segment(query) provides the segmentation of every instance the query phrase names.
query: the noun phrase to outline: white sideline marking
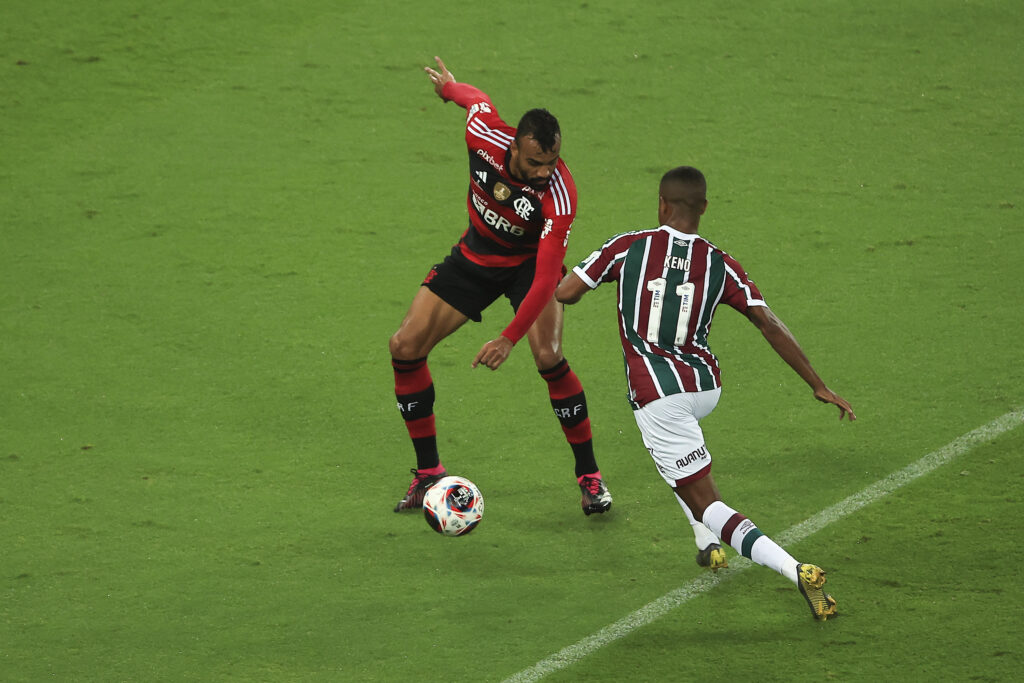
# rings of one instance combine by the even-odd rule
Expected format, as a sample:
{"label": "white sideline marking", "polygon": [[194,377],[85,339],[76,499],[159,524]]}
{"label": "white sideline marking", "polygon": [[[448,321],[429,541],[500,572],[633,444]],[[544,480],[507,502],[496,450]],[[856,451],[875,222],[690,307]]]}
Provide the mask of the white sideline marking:
{"label": "white sideline marking", "polygon": [[[919,460],[854,494],[778,535],[776,539],[781,546],[794,545],[828,525],[850,514],[964,454],[978,445],[1024,424],[1024,409],[1007,413],[987,424],[959,437],[945,446],[924,456]],[[700,577],[644,606],[614,623],[542,660],[531,667],[509,677],[504,683],[531,683],[572,664],[610,643],[625,636],[634,630],[649,624],[691,599],[709,591],[722,580],[714,573],[704,573]],[[755,564],[744,557],[730,558],[730,576]]]}

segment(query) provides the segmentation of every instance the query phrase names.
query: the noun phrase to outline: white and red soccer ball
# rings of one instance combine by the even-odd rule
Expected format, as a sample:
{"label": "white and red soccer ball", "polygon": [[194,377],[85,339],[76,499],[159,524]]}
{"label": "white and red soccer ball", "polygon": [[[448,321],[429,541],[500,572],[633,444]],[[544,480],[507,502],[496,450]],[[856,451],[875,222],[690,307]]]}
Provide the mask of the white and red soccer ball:
{"label": "white and red soccer ball", "polygon": [[448,536],[463,536],[472,531],[478,524],[483,516],[484,502],[482,495],[476,485],[467,479],[457,476],[447,476],[442,478],[427,490],[423,502],[424,515],[429,525],[438,533]]}

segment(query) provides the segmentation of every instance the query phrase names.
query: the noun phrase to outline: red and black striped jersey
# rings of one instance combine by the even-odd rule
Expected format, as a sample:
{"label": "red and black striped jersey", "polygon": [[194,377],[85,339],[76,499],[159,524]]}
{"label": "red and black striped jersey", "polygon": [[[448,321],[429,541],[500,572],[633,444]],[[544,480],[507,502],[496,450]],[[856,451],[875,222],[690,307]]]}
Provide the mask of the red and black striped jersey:
{"label": "red and black striped jersey", "polygon": [[517,266],[536,256],[537,262],[533,284],[512,321],[502,334],[515,342],[523,336],[551,298],[563,272],[563,262],[577,205],[576,187],[568,168],[560,158],[545,190],[537,190],[513,178],[508,169],[509,152],[516,130],[502,120],[489,97],[473,86],[463,83],[449,82],[443,88],[442,97],[467,109],[465,138],[469,155],[470,180],[467,203],[470,224],[459,243],[459,250],[470,260],[485,267],[508,267]]}
{"label": "red and black striped jersey", "polygon": [[660,228],[617,234],[573,270],[592,289],[606,282],[618,281],[619,329],[632,405],[636,408],[656,399],[676,393],[710,390],[721,386],[721,375],[717,357],[709,350],[708,337],[713,317],[719,304],[725,303],[743,314],[752,306],[766,306],[759,290],[736,260],[700,236],[681,232],[663,224]]}

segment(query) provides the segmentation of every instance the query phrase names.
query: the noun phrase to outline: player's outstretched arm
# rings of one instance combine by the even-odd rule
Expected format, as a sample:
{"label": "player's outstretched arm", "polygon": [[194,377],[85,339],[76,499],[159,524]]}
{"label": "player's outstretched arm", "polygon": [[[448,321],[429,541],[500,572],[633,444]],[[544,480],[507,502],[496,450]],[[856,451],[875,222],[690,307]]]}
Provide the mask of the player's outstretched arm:
{"label": "player's outstretched arm", "polygon": [[853,422],[856,418],[850,403],[827,387],[815,371],[795,338],[782,321],[766,306],[752,306],[747,312],[747,316],[760,331],[776,353],[811,387],[817,400],[838,406],[840,419],[847,417]]}
{"label": "player's outstretched arm", "polygon": [[443,61],[439,56],[434,56],[438,69],[436,70],[430,67],[424,67],[425,71],[434,85],[436,94],[443,99],[442,90],[447,82],[457,82],[452,73],[448,70]]}

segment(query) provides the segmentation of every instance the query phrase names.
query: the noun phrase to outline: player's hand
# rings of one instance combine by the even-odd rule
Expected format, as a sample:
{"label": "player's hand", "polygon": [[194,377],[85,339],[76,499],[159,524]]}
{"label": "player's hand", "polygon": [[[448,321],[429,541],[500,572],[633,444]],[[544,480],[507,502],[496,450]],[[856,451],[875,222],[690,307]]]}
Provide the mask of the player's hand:
{"label": "player's hand", "polygon": [[478,364],[482,364],[492,370],[498,369],[503,362],[508,358],[513,347],[513,342],[502,335],[497,338],[485,343],[472,362],[472,367],[476,368]]}
{"label": "player's hand", "polygon": [[438,96],[442,97],[442,90],[445,84],[456,80],[451,72],[445,66],[440,57],[435,56],[435,60],[437,64],[438,70],[428,67],[424,67],[425,71],[434,85],[435,91]]}
{"label": "player's hand", "polygon": [[836,405],[839,409],[839,419],[841,422],[844,417],[848,417],[851,422],[855,420],[856,416],[849,402],[826,387],[815,391],[814,395],[816,399],[824,403]]}

